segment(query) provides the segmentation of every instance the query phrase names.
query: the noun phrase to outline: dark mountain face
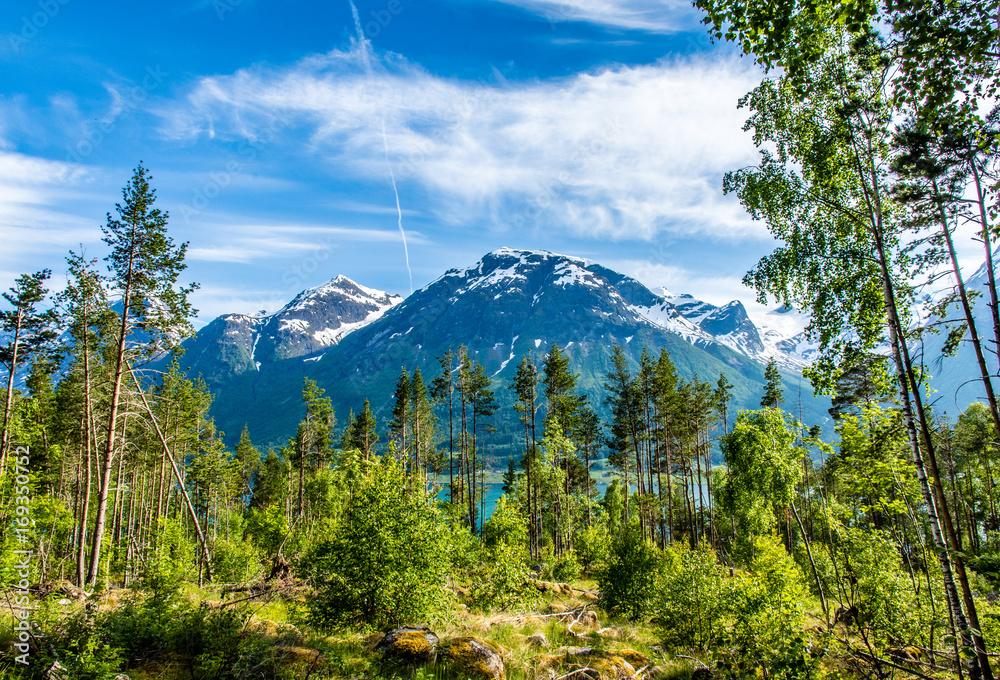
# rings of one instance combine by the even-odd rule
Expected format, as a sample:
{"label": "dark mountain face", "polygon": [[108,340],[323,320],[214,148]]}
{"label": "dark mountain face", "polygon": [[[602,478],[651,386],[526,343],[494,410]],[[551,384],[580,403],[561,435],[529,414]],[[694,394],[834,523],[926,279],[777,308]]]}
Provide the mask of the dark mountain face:
{"label": "dark mountain face", "polygon": [[[191,374],[202,373],[217,395],[213,410],[219,426],[233,439],[246,423],[257,441],[274,442],[291,436],[300,417],[302,377],[309,376],[325,388],[341,418],[368,398],[381,421],[386,417],[399,370],[420,368],[427,381],[440,374],[439,356],[464,344],[492,377],[501,405],[494,423],[500,431],[491,439],[499,449],[515,446],[517,425],[509,385],[523,354],[540,364],[553,342],[565,350],[579,376],[578,387],[597,409],[603,409],[603,384],[612,346],[620,343],[635,366],[644,346],[655,354],[666,348],[683,377],[715,381],[723,371],[735,386],[734,407],[757,407],[763,378],[762,363],[715,340],[710,332],[686,318],[667,298],[657,295],[637,281],[589,261],[544,252],[501,249],[488,254],[472,267],[451,270],[401,302],[343,279],[302,294],[275,315],[264,319],[232,315],[212,321],[191,344],[184,362]],[[733,334],[749,321],[741,304],[709,309],[709,326]],[[821,418],[825,407],[817,406],[816,416]]]}
{"label": "dark mountain face", "polygon": [[343,276],[339,276],[324,285],[305,290],[277,312],[268,316],[252,316],[233,314],[218,317],[199,331],[197,337],[185,343],[186,352],[181,364],[192,374],[201,374],[210,386],[214,388],[243,373],[259,371],[262,365],[300,357],[312,356],[336,344],[349,333],[380,317],[386,310],[401,301],[401,297],[364,287]]}

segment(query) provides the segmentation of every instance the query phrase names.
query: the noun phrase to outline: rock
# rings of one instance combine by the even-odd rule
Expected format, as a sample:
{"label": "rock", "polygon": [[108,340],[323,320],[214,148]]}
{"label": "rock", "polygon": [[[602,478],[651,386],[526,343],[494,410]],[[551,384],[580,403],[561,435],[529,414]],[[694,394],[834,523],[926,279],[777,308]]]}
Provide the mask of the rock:
{"label": "rock", "polygon": [[590,648],[578,648],[567,651],[564,657],[565,669],[569,671],[575,670],[590,669],[580,674],[595,680],[633,680],[637,669],[617,652],[611,652]]}
{"label": "rock", "polygon": [[86,599],[87,595],[85,591],[77,587],[70,582],[63,580],[65,581],[60,581],[56,588],[56,591],[68,598],[79,600]]}
{"label": "rock", "polygon": [[285,623],[280,623],[265,619],[255,621],[252,626],[252,630],[262,637],[266,637],[289,646],[294,646],[299,645],[305,640],[300,631],[293,625]]}
{"label": "rock", "polygon": [[449,640],[442,645],[443,657],[453,668],[465,676],[487,680],[506,680],[504,663],[499,650],[491,643],[472,637],[460,637]]}
{"label": "rock", "polygon": [[564,657],[561,655],[551,655],[541,654],[543,655],[538,655],[532,658],[532,660],[540,671],[551,667],[560,665],[562,662]]}
{"label": "rock", "polygon": [[709,668],[704,666],[700,666],[692,671],[692,680],[713,680],[715,673]]}
{"label": "rock", "polygon": [[386,657],[410,664],[430,662],[435,657],[440,639],[427,626],[405,626],[388,632],[374,648]]}
{"label": "rock", "polygon": [[283,661],[289,665],[293,665],[305,663],[313,664],[321,653],[316,650],[304,647],[280,645],[273,648],[283,657]]}
{"label": "rock", "polygon": [[638,669],[650,665],[650,659],[641,653],[631,649],[623,649],[619,650],[615,650],[613,653],[623,658],[635,668]]}
{"label": "rock", "polygon": [[580,591],[579,599],[584,600],[588,602],[596,602],[599,600],[599,596],[595,594],[588,591]]}
{"label": "rock", "polygon": [[46,680],[69,680],[69,674],[68,670],[56,661],[49,668],[44,671],[43,676]]}
{"label": "rock", "polygon": [[541,633],[537,633],[526,638],[525,642],[529,646],[537,648],[546,648],[549,646],[549,642],[545,635]]}

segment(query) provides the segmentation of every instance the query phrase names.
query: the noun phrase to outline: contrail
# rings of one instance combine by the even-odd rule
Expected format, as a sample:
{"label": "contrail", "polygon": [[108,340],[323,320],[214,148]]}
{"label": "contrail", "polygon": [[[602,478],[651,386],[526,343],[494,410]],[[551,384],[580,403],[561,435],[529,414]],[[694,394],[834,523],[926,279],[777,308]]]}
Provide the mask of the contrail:
{"label": "contrail", "polygon": [[[409,277],[410,292],[413,293],[413,282],[408,253],[408,248],[405,231],[402,224],[402,216],[398,190],[390,160],[384,114],[380,105],[381,131],[385,159],[395,197],[398,220],[398,227],[403,241],[405,262]],[[349,0],[367,77],[370,84],[372,80],[372,72],[371,59],[368,47],[368,42],[364,35],[358,11],[353,0]]]}

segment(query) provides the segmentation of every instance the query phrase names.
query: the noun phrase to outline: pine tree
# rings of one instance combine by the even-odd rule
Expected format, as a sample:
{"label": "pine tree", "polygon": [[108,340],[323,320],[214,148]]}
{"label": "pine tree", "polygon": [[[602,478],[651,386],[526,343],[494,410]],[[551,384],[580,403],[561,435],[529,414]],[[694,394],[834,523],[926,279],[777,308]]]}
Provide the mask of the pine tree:
{"label": "pine tree", "polygon": [[361,412],[356,418],[354,424],[354,440],[357,446],[362,452],[366,461],[370,460],[375,455],[375,446],[379,440],[376,428],[377,426],[376,420],[370,405],[369,400],[365,399]]}
{"label": "pine tree", "polygon": [[764,392],[761,402],[761,407],[768,408],[777,408],[784,402],[781,381],[781,376],[775,359],[771,358],[766,366],[764,375],[766,383]]}
{"label": "pine tree", "polygon": [[48,291],[44,284],[52,273],[47,269],[35,273],[20,276],[8,292],[3,293],[2,297],[11,305],[12,309],[0,312],[0,331],[10,334],[11,338],[0,350],[0,362],[7,371],[7,383],[2,434],[0,441],[0,479],[4,474],[8,452],[12,439],[11,435],[14,398],[14,386],[17,370],[35,355],[49,351],[56,336],[55,325],[58,318],[54,310],[39,311],[37,306],[44,301]]}
{"label": "pine tree", "polygon": [[[491,386],[491,381],[482,365],[475,361],[465,382],[472,416],[471,447],[471,459],[468,466],[469,511],[471,528],[474,534],[477,530],[477,518],[476,503],[478,498],[477,493],[481,493],[482,489],[477,492],[477,486],[476,475],[479,463],[478,448],[481,441],[479,435],[480,426],[483,425],[485,431],[490,431],[491,426],[482,422],[483,418],[495,415],[497,401]],[[481,461],[484,466],[486,461]]]}
{"label": "pine tree", "polygon": [[430,461],[434,443],[436,423],[429,397],[428,389],[419,368],[416,368],[410,380],[410,407],[411,429],[413,443],[414,473],[420,482],[423,478],[423,471]]}
{"label": "pine tree", "polygon": [[[115,442],[120,433],[118,427],[123,378],[132,368],[133,359],[153,356],[193,333],[189,319],[194,313],[187,296],[197,286],[175,287],[184,265],[187,243],[175,246],[166,229],[168,214],[152,207],[156,200],[155,191],[150,186],[148,172],[140,163],[123,192],[123,204],[116,204],[117,218],[108,213],[103,240],[112,249],[108,257],[111,284],[121,297],[121,310],[112,358],[111,393],[103,456],[88,583],[96,583],[106,522],[107,507],[115,458]],[[136,331],[142,332],[143,342],[135,343]]]}
{"label": "pine tree", "polygon": [[389,431],[396,443],[395,451],[398,457],[405,460],[409,455],[409,447],[413,444],[409,437],[411,425],[410,418],[411,403],[412,399],[410,380],[405,365],[398,378],[393,396],[394,402],[391,419],[388,424]]}
{"label": "pine tree", "polygon": [[259,449],[253,445],[246,425],[245,425],[235,449],[234,461],[239,479],[239,494],[242,508],[247,509],[252,495],[251,481],[261,465],[261,455]]}
{"label": "pine tree", "polygon": [[715,403],[715,407],[724,429],[724,434],[728,434],[728,405],[732,398],[732,389],[733,385],[729,382],[725,374],[720,372],[719,378],[716,384],[716,388],[713,393],[713,398]]}
{"label": "pine tree", "polygon": [[537,501],[537,471],[535,471],[536,451],[536,441],[535,430],[539,377],[537,368],[527,355],[523,355],[512,382],[507,388],[515,391],[516,399],[514,406],[524,427],[524,451],[522,462],[526,475],[527,515],[529,523],[529,550],[533,558],[537,558],[539,554],[537,523],[538,514]]}
{"label": "pine tree", "polygon": [[630,489],[628,472],[630,465],[630,452],[638,459],[640,454],[639,433],[640,423],[639,390],[635,380],[628,369],[626,356],[621,346],[616,342],[612,349],[612,370],[606,373],[605,386],[607,393],[604,401],[612,407],[613,415],[612,423],[606,442],[612,452],[608,461],[622,471],[624,486],[626,519],[630,516]]}
{"label": "pine tree", "polygon": [[297,461],[299,467],[298,488],[298,516],[302,516],[304,508],[305,474],[307,468],[319,463],[325,463],[330,455],[333,442],[333,431],[336,421],[330,398],[321,396],[326,392],[310,378],[304,378],[302,397],[306,410],[305,418],[300,422],[296,439]]}
{"label": "pine tree", "polygon": [[451,503],[455,503],[454,464],[454,393],[455,389],[453,373],[455,354],[450,348],[438,359],[441,369],[441,375],[432,381],[431,396],[437,403],[446,404],[448,413],[449,481],[449,499]]}

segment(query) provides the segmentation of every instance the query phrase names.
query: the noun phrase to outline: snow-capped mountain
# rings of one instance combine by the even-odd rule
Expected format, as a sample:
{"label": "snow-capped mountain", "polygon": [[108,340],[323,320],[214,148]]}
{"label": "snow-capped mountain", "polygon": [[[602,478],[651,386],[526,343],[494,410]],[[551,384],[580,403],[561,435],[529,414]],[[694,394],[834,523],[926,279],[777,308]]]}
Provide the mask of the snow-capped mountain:
{"label": "snow-capped mountain", "polygon": [[[595,408],[604,409],[604,383],[613,344],[621,345],[635,368],[644,347],[654,355],[668,350],[681,377],[715,381],[723,371],[734,385],[734,407],[757,407],[763,382],[763,364],[741,347],[751,347],[759,356],[761,342],[740,303],[714,308],[695,323],[664,296],[655,293],[636,280],[588,260],[545,252],[504,248],[489,253],[471,266],[452,269],[402,301],[342,279],[301,294],[275,315],[262,318],[231,314],[214,320],[192,342],[181,364],[193,375],[202,374],[217,396],[212,410],[220,427],[234,437],[247,422],[255,439],[274,442],[292,432],[301,415],[300,391],[303,377],[314,378],[333,400],[337,413],[343,415],[369,398],[376,413],[388,407],[400,369],[420,369],[428,381],[442,372],[437,358],[461,346],[492,375],[503,415],[495,443],[514,446],[517,435],[509,391],[505,389],[524,355],[539,364],[553,343],[563,348],[580,377],[577,385]],[[354,317],[346,315],[347,306],[356,304]],[[801,379],[786,373],[789,384]]]}
{"label": "snow-capped mountain", "polygon": [[309,357],[339,342],[350,333],[374,321],[403,299],[399,296],[365,287],[344,276],[338,276],[325,284],[302,291],[293,300],[272,315],[229,314],[219,317],[200,330],[196,338],[186,343],[187,353],[183,363],[192,366],[211,383],[216,380],[248,370],[260,371],[262,364],[301,357]]}
{"label": "snow-capped mountain", "polygon": [[765,363],[773,357],[783,368],[799,371],[813,360],[815,347],[805,339],[804,329],[809,317],[789,309],[772,310],[767,313],[762,324],[758,326],[749,316],[743,304],[737,299],[719,307],[700,300],[689,294],[675,295],[661,288],[661,298],[701,332],[702,338],[693,338],[692,342],[707,341],[720,343],[740,353]]}
{"label": "snow-capped mountain", "polygon": [[[925,333],[921,356],[931,377],[930,384],[935,393],[932,400],[936,409],[956,416],[974,401],[986,401],[985,389],[981,381],[981,372],[967,331],[954,356],[944,356],[942,352],[948,331],[939,327],[940,333]],[[965,284],[970,295],[976,295],[972,301],[974,322],[982,343],[988,370],[993,375],[992,382],[995,393],[1000,389],[1000,379],[996,378],[1000,365],[997,357],[993,317],[989,304],[988,272],[985,261],[977,271],[966,279]],[[965,325],[965,316],[957,302],[949,310],[948,319],[955,323]],[[993,255],[994,263],[1000,263],[1000,248]]]}

